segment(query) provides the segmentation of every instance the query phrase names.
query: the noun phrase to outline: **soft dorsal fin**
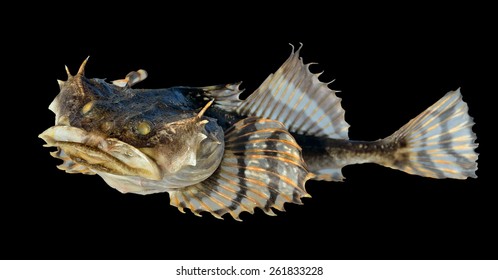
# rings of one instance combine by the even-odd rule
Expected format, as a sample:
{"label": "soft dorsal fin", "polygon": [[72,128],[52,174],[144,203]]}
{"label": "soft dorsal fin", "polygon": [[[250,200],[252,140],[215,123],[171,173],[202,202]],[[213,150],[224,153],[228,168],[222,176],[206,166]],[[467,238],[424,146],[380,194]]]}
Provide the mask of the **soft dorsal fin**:
{"label": "soft dorsal fin", "polygon": [[344,119],[345,112],[340,103],[341,99],[336,96],[335,91],[328,88],[328,84],[319,81],[319,74],[312,74],[309,69],[310,64],[305,64],[299,56],[300,48],[296,51],[292,50],[291,55],[279,69],[268,77],[259,88],[240,104],[236,112],[245,116],[254,116],[277,120],[283,123],[290,132],[306,135],[321,136],[338,139],[348,139],[348,130],[349,126]]}

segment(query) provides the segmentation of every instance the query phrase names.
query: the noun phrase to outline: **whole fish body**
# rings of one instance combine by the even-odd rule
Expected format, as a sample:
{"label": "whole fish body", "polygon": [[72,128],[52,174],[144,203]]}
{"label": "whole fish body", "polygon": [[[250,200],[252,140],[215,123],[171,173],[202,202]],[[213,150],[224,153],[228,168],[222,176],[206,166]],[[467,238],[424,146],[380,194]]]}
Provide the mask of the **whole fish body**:
{"label": "whole fish body", "polygon": [[219,218],[228,213],[237,221],[242,212],[253,213],[256,207],[273,216],[272,208],[282,210],[286,202],[301,204],[301,198],[309,196],[305,189],[306,180],[343,181],[341,170],[346,165],[371,162],[424,177],[464,179],[477,176],[476,134],[472,131],[473,122],[459,89],[448,93],[438,101],[390,136],[376,141],[354,141],[348,139],[348,128],[340,98],[310,70],[300,57],[298,49],[245,100],[239,99],[241,83],[202,87],[175,87],[163,89],[133,89],[132,86],[146,78],[148,74],[143,70],[129,73],[125,78],[108,83],[102,79],[88,79],[84,75],[87,58],[74,77],[67,69],[68,81],[59,81],[60,92],[48,108],[56,114],[55,124],[40,135],[48,147],[57,147],[51,155],[64,161],[58,168],[70,173],[95,174],[100,176],[112,187],[124,193],[148,194],[166,192],[170,194],[170,203],[182,211],[187,208],[197,215],[206,211]]}

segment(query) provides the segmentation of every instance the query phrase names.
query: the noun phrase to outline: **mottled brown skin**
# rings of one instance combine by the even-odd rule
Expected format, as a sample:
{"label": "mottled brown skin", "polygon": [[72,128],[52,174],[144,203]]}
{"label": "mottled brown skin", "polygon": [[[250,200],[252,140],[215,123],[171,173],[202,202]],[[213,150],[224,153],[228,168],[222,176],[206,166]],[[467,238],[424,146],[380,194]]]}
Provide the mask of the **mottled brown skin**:
{"label": "mottled brown skin", "polygon": [[340,139],[334,139],[323,137],[306,136],[293,134],[297,141],[303,149],[303,157],[310,167],[310,169],[314,169],[330,165],[339,166],[354,164],[371,162],[383,165],[391,165],[397,163],[404,154],[402,148],[406,147],[406,143],[403,140],[395,141],[384,139],[373,141],[356,141]]}
{"label": "mottled brown skin", "polygon": [[[194,117],[204,105],[206,101],[202,103],[192,97],[194,91],[200,91],[194,88],[177,88],[150,90],[123,88],[109,84],[101,79],[88,79],[81,75],[77,75],[67,80],[56,99],[60,107],[58,119],[58,123],[80,128],[92,133],[101,134],[105,138],[116,138],[138,148],[153,147],[159,143],[173,141],[167,136],[172,134],[179,135],[186,135],[166,131],[164,126],[181,120]],[[213,118],[209,118],[210,122],[205,126],[208,133],[213,130],[216,122]],[[149,127],[150,131],[141,131],[140,127],[145,125]]]}

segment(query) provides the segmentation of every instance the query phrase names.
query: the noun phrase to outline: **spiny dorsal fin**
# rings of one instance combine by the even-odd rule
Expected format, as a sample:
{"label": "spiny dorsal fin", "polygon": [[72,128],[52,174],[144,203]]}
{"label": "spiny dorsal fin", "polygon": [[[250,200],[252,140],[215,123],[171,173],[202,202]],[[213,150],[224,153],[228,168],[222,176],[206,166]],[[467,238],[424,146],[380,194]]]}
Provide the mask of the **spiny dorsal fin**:
{"label": "spiny dorsal fin", "polygon": [[224,157],[219,167],[211,177],[197,184],[170,192],[171,205],[178,207],[183,213],[183,208],[189,208],[194,214],[198,215],[202,212],[209,212],[218,218],[228,213],[237,221],[241,212],[253,213],[255,208],[260,208],[269,215],[274,215],[271,207],[283,211],[285,202],[301,204],[301,197],[309,197],[305,189],[305,182],[313,176],[307,169],[301,154],[301,149],[292,136],[279,121],[251,117],[238,122],[227,131],[225,137],[225,152]]}
{"label": "spiny dorsal fin", "polygon": [[336,96],[335,91],[328,88],[328,84],[319,81],[319,74],[312,74],[309,69],[310,64],[305,65],[299,56],[300,48],[296,52],[292,51],[291,55],[279,69],[268,77],[258,89],[245,100],[241,104],[236,110],[240,114],[246,116],[255,116],[281,121],[291,132],[305,135],[322,136],[339,139],[348,139],[348,130],[349,126],[344,119],[345,112],[340,103],[341,99]]}
{"label": "spiny dorsal fin", "polygon": [[240,94],[244,91],[240,89],[241,82],[232,84],[220,85],[201,87],[202,95],[206,100],[213,99],[215,104],[214,106],[230,112],[234,111],[242,102],[239,98]]}

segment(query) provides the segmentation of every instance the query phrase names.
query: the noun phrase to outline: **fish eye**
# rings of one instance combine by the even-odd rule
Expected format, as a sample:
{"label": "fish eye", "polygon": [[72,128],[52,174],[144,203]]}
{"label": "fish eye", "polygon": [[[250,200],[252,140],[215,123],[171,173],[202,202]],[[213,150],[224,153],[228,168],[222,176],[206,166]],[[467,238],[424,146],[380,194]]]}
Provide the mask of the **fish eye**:
{"label": "fish eye", "polygon": [[93,107],[95,102],[93,101],[91,101],[87,103],[82,107],[81,111],[83,113],[81,114],[85,114],[89,112]]}
{"label": "fish eye", "polygon": [[151,127],[149,123],[145,121],[140,121],[142,122],[139,122],[136,128],[139,134],[143,135],[147,135],[151,131]]}

